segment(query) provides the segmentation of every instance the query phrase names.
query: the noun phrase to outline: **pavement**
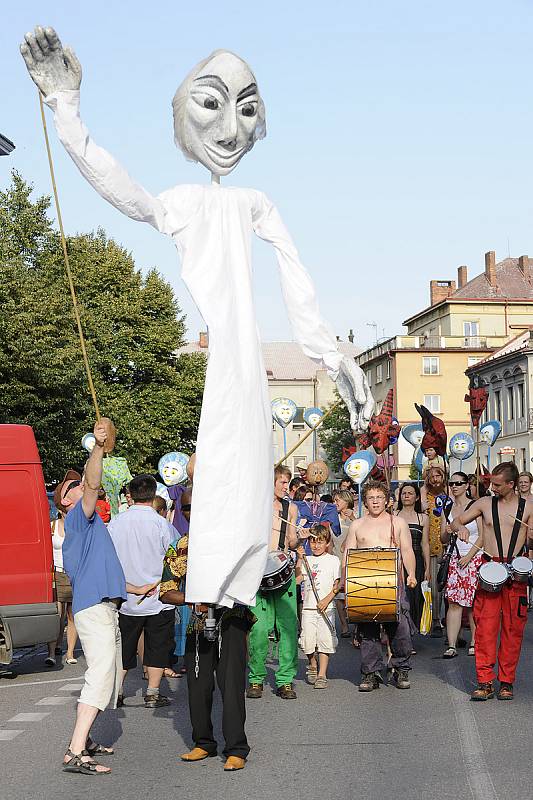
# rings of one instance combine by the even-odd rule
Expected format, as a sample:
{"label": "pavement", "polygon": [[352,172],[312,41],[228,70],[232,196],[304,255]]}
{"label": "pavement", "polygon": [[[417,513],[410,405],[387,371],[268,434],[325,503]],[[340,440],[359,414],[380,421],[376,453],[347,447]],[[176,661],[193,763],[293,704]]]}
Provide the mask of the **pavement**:
{"label": "pavement", "polygon": [[[61,773],[61,760],[70,736],[85,664],[80,653],[78,665],[46,669],[42,647],[20,653],[14,666],[18,676],[12,680],[0,678],[0,800],[51,799],[94,800],[159,800],[170,796],[192,800],[281,800],[333,798],[375,800],[392,797],[398,800],[507,800],[529,800],[533,797],[530,726],[533,722],[533,630],[531,621],[526,633],[513,702],[469,703],[469,694],[475,682],[474,661],[463,649],[455,660],[442,661],[443,640],[417,637],[410,691],[387,686],[368,694],[358,693],[359,656],[349,640],[341,640],[337,654],[331,659],[328,688],[318,691],[304,682],[305,663],[301,655],[299,676],[295,682],[298,700],[286,702],[273,694],[272,662],[262,700],[247,700],[247,734],[252,748],[246,768],[239,773],[223,773],[223,757],[186,765],[177,757],[191,745],[185,678],[163,681],[162,688],[172,699],[172,706],[151,711],[143,707],[141,670],[129,673],[126,685],[126,707],[100,715],[94,727],[94,740],[116,747],[116,755],[104,761],[114,768],[111,775],[94,777]],[[217,693],[214,705],[215,728],[220,743],[220,701]]]}

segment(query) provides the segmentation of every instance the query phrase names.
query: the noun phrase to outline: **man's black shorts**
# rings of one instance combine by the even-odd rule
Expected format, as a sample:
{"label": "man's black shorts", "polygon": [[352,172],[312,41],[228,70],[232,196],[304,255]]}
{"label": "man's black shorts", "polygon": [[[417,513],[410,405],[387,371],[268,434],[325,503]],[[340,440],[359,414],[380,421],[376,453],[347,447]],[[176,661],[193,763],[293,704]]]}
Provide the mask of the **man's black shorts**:
{"label": "man's black shorts", "polygon": [[139,636],[144,630],[144,657],[143,662],[144,666],[164,668],[169,666],[169,657],[174,648],[175,613],[174,609],[162,611],[155,615],[135,616],[119,613],[119,623],[122,640],[122,652],[123,668],[127,670],[135,668],[137,664],[137,651]]}

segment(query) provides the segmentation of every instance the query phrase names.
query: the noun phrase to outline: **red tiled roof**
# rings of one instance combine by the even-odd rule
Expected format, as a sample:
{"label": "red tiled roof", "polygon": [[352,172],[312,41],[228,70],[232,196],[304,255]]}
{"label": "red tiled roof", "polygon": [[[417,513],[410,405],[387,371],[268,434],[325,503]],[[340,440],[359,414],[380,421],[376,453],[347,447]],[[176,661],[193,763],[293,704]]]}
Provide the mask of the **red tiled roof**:
{"label": "red tiled roof", "polygon": [[484,272],[478,275],[452,294],[449,299],[453,300],[468,299],[487,299],[500,300],[505,298],[518,300],[522,298],[533,302],[533,282],[526,280],[518,265],[520,261],[516,258],[506,258],[496,264],[496,286],[491,286]]}
{"label": "red tiled roof", "polygon": [[[300,380],[312,380],[321,367],[305,355],[299,345],[295,342],[267,342],[262,344],[262,352],[268,379],[281,381]],[[338,350],[345,355],[354,357],[362,350],[349,342],[337,342]],[[207,356],[207,349],[200,347],[198,342],[192,342],[180,347],[177,353],[204,352]]]}

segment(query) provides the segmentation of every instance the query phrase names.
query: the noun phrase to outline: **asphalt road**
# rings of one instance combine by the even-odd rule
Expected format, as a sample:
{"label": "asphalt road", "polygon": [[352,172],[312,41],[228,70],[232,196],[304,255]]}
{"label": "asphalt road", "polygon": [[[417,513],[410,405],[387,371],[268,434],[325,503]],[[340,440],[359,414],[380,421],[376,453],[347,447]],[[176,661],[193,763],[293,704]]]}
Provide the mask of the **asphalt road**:
{"label": "asphalt road", "polygon": [[[305,798],[309,800],[328,798],[375,800],[391,797],[400,800],[505,800],[531,800],[533,772],[530,733],[533,722],[533,626],[529,622],[513,702],[470,703],[467,696],[474,683],[474,664],[463,649],[454,661],[441,660],[442,640],[418,639],[410,690],[401,691],[389,685],[369,694],[358,693],[359,656],[348,640],[342,640],[331,663],[328,689],[319,691],[303,682],[304,662],[301,657],[296,701],[282,701],[266,686],[262,700],[248,700],[247,732],[252,749],[247,766],[241,773],[224,773],[222,757],[194,764],[182,764],[177,756],[191,746],[185,679],[172,679],[164,687],[174,701],[169,708],[146,710],[141,697],[143,686],[139,669],[128,676],[126,708],[101,714],[95,726],[95,739],[116,746],[116,755],[105,762],[114,768],[110,776],[93,777],[61,773],[60,765],[70,734],[84,668],[82,657],[77,665],[48,670],[43,666],[44,650],[25,653],[16,666],[19,676],[14,680],[0,679],[0,800],[57,799],[160,800],[169,796],[191,800],[261,800]],[[217,696],[214,713],[220,741],[220,704]]]}

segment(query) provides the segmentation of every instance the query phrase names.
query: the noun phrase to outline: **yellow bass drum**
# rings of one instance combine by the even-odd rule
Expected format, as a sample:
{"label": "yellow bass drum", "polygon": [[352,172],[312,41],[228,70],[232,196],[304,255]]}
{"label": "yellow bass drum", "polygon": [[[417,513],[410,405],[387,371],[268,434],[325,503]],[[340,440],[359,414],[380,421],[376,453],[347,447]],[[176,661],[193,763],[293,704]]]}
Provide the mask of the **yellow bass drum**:
{"label": "yellow bass drum", "polygon": [[347,618],[350,623],[371,622],[387,622],[398,621],[400,612],[399,571],[400,556],[398,548],[369,548],[367,549],[350,549],[347,554],[345,599]]}

